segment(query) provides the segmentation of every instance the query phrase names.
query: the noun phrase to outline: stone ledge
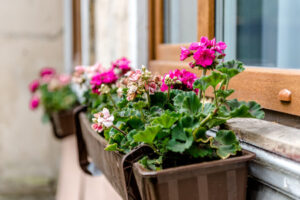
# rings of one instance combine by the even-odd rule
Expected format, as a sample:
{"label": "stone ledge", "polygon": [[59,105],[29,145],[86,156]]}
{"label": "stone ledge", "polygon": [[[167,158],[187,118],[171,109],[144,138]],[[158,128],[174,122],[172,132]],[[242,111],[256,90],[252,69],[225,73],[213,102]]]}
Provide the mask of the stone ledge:
{"label": "stone ledge", "polygon": [[265,150],[270,151],[295,161],[300,162],[300,130],[298,129],[289,127],[272,122],[262,120],[247,118],[238,118],[227,121],[226,128],[234,131],[241,140]]}

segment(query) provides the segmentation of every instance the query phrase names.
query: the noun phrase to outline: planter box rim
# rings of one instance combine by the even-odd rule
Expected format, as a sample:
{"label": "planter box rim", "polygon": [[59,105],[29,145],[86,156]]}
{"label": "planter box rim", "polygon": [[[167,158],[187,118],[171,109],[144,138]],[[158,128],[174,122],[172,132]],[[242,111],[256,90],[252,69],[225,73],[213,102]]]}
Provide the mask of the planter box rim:
{"label": "planter box rim", "polygon": [[251,159],[255,158],[255,154],[246,150],[242,150],[243,155],[226,159],[222,160],[223,159],[219,160],[209,161],[198,163],[186,165],[175,167],[165,169],[158,171],[151,171],[145,168],[139,163],[138,162],[134,163],[134,166],[140,174],[144,177],[151,177],[156,176],[162,174],[177,172],[183,172],[187,170],[192,170],[196,169],[198,170],[202,168],[202,169],[214,167],[229,164],[241,163]]}

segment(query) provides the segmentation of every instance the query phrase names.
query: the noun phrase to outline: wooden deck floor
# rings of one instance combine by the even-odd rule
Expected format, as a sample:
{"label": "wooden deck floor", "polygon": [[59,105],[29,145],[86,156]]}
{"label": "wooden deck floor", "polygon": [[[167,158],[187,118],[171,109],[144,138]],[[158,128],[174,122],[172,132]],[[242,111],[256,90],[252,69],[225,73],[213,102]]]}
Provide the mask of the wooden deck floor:
{"label": "wooden deck floor", "polygon": [[96,177],[92,177],[84,174],[80,169],[78,163],[77,152],[76,139],[74,136],[70,136],[62,141],[62,150],[59,179],[56,197],[56,200],[121,200],[121,198],[114,190],[107,180],[103,175]]}

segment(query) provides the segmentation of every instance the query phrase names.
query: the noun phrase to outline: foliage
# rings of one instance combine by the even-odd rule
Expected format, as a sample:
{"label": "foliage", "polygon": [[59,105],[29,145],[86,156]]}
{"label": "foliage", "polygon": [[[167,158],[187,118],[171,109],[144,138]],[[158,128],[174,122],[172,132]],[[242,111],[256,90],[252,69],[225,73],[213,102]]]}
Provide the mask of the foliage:
{"label": "foliage", "polygon": [[[142,70],[130,71],[119,79],[116,84],[118,88],[113,85],[109,85],[109,91],[105,93],[96,94],[89,91],[86,97],[89,109],[90,117],[97,116],[94,122],[97,126],[104,126],[104,131],[101,133],[108,142],[107,151],[118,151],[124,153],[130,152],[134,148],[141,144],[149,145],[154,151],[154,155],[147,155],[139,161],[147,168],[154,170],[207,160],[224,159],[234,156],[241,150],[238,140],[233,132],[229,130],[218,130],[215,137],[208,136],[207,131],[219,127],[229,119],[239,117],[264,118],[264,113],[261,109],[260,105],[253,101],[247,102],[239,101],[235,99],[228,99],[234,90],[229,88],[229,80],[244,70],[242,62],[237,61],[229,61],[216,65],[211,69],[215,69],[207,77],[204,72],[202,77],[196,80],[193,79],[194,75],[179,70],[175,72],[181,76],[177,78],[173,72],[161,79],[157,75],[153,75],[144,68]],[[208,47],[213,49],[224,56],[223,51],[226,46],[226,43],[216,43],[213,39]],[[110,112],[108,117],[114,118],[112,126],[105,126],[104,122],[105,118],[99,114],[106,107]],[[208,90],[212,90],[214,95],[214,102],[206,102],[205,95]],[[182,80],[192,80],[193,87],[180,87],[180,84],[185,84]],[[163,84],[162,93],[158,88]],[[185,73],[189,77],[183,77]],[[221,45],[223,49],[218,49]],[[176,85],[176,87],[170,87]]]}
{"label": "foliage", "polygon": [[29,88],[32,94],[32,97],[30,103],[30,108],[33,110],[38,107],[41,102],[45,111],[45,116],[47,116],[51,113],[70,109],[74,107],[77,102],[77,98],[76,94],[72,90],[70,84],[71,78],[69,75],[59,74],[52,68],[47,67],[42,69],[40,73],[40,77],[30,83]]}

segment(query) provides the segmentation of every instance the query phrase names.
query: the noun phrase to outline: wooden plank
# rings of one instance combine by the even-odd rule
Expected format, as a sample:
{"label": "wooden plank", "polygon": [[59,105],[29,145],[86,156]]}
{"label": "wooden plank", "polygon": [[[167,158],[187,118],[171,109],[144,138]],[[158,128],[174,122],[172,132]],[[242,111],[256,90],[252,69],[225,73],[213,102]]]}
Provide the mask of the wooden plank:
{"label": "wooden plank", "polygon": [[81,64],[81,13],[80,4],[80,0],[73,0],[73,57],[74,63],[75,65],[80,64]]}
{"label": "wooden plank", "polygon": [[[235,93],[230,98],[236,98],[247,101],[254,100],[261,104],[264,108],[277,111],[294,115],[300,116],[300,70],[292,70],[265,68],[251,67],[247,67],[245,71],[239,75],[233,78],[230,84],[230,88],[235,89]],[[189,68],[187,62],[161,61],[150,61],[150,65],[149,67],[151,71],[160,73],[161,74],[167,73],[171,70],[177,69],[185,69],[192,72],[197,74],[199,78],[201,75],[201,70],[193,69]],[[289,89],[292,93],[292,99],[290,103],[286,103],[282,102],[278,99],[278,92],[283,89]],[[208,96],[212,96],[209,93]]]}
{"label": "wooden plank", "polygon": [[[154,37],[155,42],[155,48],[157,48],[159,44],[163,43],[163,27],[164,23],[163,16],[163,0],[155,0],[154,11],[155,28],[154,26],[155,38]],[[155,57],[158,57],[158,53],[156,50]]]}
{"label": "wooden plank", "polygon": [[215,1],[213,0],[198,0],[198,35],[199,41],[202,36],[206,36],[211,39],[215,37]]}
{"label": "wooden plank", "polygon": [[157,47],[157,55],[156,59],[158,60],[173,61],[180,61],[180,56],[181,48],[179,47],[189,47],[189,44],[159,44]]}
{"label": "wooden plank", "polygon": [[151,60],[155,58],[155,39],[154,41],[155,35],[155,27],[154,12],[154,8],[155,4],[154,0],[148,0],[148,54],[149,60]]}

